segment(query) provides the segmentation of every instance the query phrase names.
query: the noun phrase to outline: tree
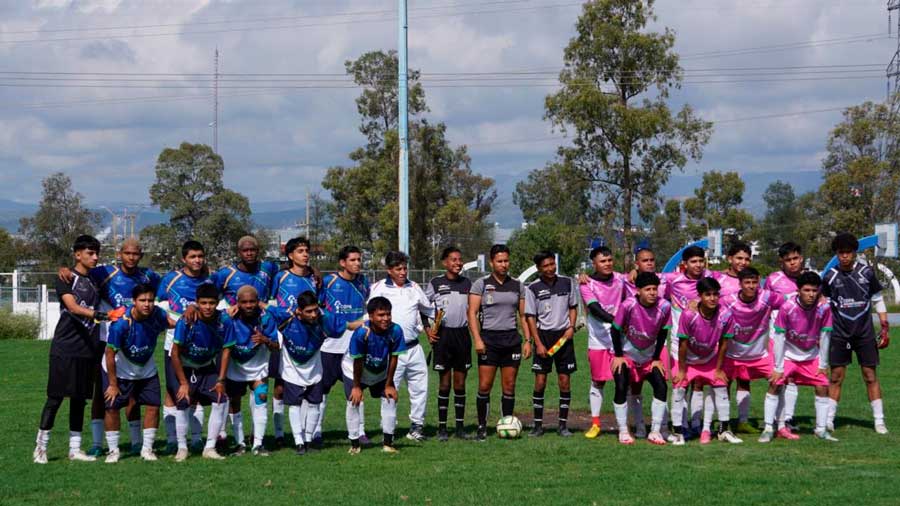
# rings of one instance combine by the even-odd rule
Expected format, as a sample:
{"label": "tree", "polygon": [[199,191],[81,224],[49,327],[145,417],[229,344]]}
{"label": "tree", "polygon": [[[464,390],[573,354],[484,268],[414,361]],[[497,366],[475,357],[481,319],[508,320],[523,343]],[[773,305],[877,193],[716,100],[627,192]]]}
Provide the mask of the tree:
{"label": "tree", "polygon": [[168,268],[178,263],[181,243],[189,239],[196,239],[205,246],[209,264],[214,266],[234,258],[236,240],[252,231],[250,218],[251,212],[248,199],[239,193],[225,188],[223,183],[224,161],[209,146],[184,142],[177,149],[167,148],[162,151],[158,158],[155,170],[156,180],[149,190],[151,202],[169,215],[169,222],[142,229],[141,236],[152,256],[151,262],[157,266]]}
{"label": "tree", "polygon": [[5,228],[0,228],[0,272],[10,272],[15,269],[20,258],[26,255],[25,246],[20,239],[14,238]]}
{"label": "tree", "polygon": [[559,269],[562,273],[570,275],[581,271],[580,267],[586,256],[588,231],[586,225],[567,225],[559,223],[551,217],[544,216],[522,229],[514,231],[508,242],[511,253],[511,267],[510,274],[516,276],[526,269],[533,265],[533,257],[538,251],[547,250],[560,255]]}
{"label": "tree", "polygon": [[83,204],[83,196],[73,188],[71,179],[65,173],[59,172],[46,177],[42,182],[43,189],[38,211],[34,216],[20,219],[20,233],[24,236],[28,248],[39,261],[41,269],[55,269],[61,265],[69,265],[72,261],[72,245],[78,236],[84,234],[94,234],[100,220],[98,213],[85,208]]}
{"label": "tree", "polygon": [[672,49],[676,37],[669,28],[660,33],[646,31],[647,24],[656,19],[653,13],[654,0],[593,0],[585,3],[576,25],[576,34],[564,51],[564,68],[558,76],[563,89],[545,99],[546,116],[555,126],[572,133],[572,146],[559,148],[559,155],[584,175],[605,198],[601,208],[611,211],[623,228],[628,251],[633,247],[633,217],[635,213],[644,221],[649,221],[658,208],[660,188],[666,183],[672,170],[683,168],[689,159],[699,160],[711,134],[712,125],[697,118],[689,104],[673,115],[667,104],[670,88],[680,86],[682,75],[678,57]]}
{"label": "tree", "polygon": [[739,207],[743,201],[743,196],[745,185],[738,172],[726,172],[710,171],[703,174],[701,186],[694,190],[694,196],[686,200],[684,204],[684,209],[689,218],[688,225],[688,231],[692,238],[696,239],[705,236],[709,229],[721,228],[726,230],[728,235],[740,237],[754,224],[752,215]]}
{"label": "tree", "polygon": [[802,212],[797,205],[798,200],[791,185],[782,181],[778,180],[768,186],[763,195],[763,199],[767,208],[766,213],[751,233],[752,239],[758,240],[761,252],[762,260],[766,263],[774,263],[777,259],[776,250],[782,244],[790,240],[795,241],[798,234]]}
{"label": "tree", "polygon": [[[360,130],[366,137],[369,144],[350,153],[353,166],[329,168],[321,185],[332,194],[327,213],[333,221],[335,230],[329,241],[330,250],[342,244],[355,244],[365,250],[370,264],[376,265],[388,250],[396,248],[398,213],[397,172],[399,149],[396,88],[393,84],[387,85],[385,76],[396,75],[397,57],[395,52],[376,51],[362,55],[358,60],[346,62],[345,67],[356,83],[363,87],[363,92],[356,102],[361,118]],[[413,267],[433,267],[442,246],[455,243],[467,254],[485,250],[490,243],[491,227],[487,220],[496,197],[492,179],[481,176],[471,169],[471,160],[464,146],[453,148],[446,137],[446,126],[442,123],[433,124],[416,116],[427,111],[424,92],[418,80],[419,73],[414,71],[410,73],[410,133],[409,142],[410,216],[410,253]]]}
{"label": "tree", "polygon": [[524,219],[528,222],[534,222],[541,216],[552,216],[557,222],[567,225],[575,225],[588,224],[598,228],[600,218],[598,210],[592,206],[591,180],[585,178],[582,172],[575,170],[569,163],[556,161],[558,162],[548,163],[544,168],[531,171],[526,180],[518,182],[513,193],[513,202],[521,209]]}
{"label": "tree", "polygon": [[665,202],[663,213],[655,214],[652,224],[652,231],[650,239],[650,243],[660,266],[688,241],[682,222],[682,214],[681,203],[677,200],[672,199]]}
{"label": "tree", "polygon": [[[825,221],[832,231],[846,231],[861,235],[867,235],[873,231],[874,224],[881,221],[896,221],[900,215],[900,155],[897,149],[897,139],[900,135],[900,124],[892,120],[891,111],[893,103],[881,104],[866,102],[858,106],[850,107],[843,112],[844,119],[830,132],[827,145],[827,154],[823,162],[824,180],[818,191],[826,210]],[[898,101],[900,97],[894,96],[891,101]]]}

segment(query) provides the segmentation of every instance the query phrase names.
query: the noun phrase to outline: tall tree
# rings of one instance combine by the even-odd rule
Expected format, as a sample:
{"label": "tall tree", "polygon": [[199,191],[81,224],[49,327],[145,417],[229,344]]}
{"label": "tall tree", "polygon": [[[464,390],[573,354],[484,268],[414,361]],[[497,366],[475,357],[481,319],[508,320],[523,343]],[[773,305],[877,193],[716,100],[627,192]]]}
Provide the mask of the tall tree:
{"label": "tall tree", "polygon": [[[369,144],[350,153],[353,166],[329,168],[321,184],[332,194],[328,213],[336,226],[330,242],[332,248],[340,244],[353,243],[365,249],[371,263],[377,264],[385,252],[396,247],[398,214],[397,195],[397,171],[399,148],[396,117],[398,107],[395,85],[385,85],[385,76],[396,75],[397,53],[376,51],[345,63],[347,71],[364,90],[356,103],[361,117],[360,130],[366,137]],[[471,169],[471,160],[464,146],[453,148],[446,136],[446,126],[442,123],[433,124],[417,116],[427,110],[424,92],[418,80],[419,73],[413,70],[410,74],[410,152],[409,159],[410,195],[410,253],[414,267],[431,267],[440,248],[449,243],[459,245],[467,255],[482,251],[490,244],[492,230],[487,220],[496,196],[492,179],[481,176]]]}
{"label": "tall tree", "polygon": [[560,260],[559,269],[562,273],[570,275],[580,271],[581,264],[587,258],[588,234],[587,228],[584,224],[578,225],[569,225],[561,224],[551,217],[544,216],[529,224],[525,228],[514,231],[508,242],[511,253],[511,275],[517,276],[523,271],[533,265],[532,257],[539,251],[546,250],[559,254]]}
{"label": "tall tree", "polygon": [[649,221],[658,207],[660,189],[667,181],[672,170],[683,168],[689,159],[699,160],[712,132],[712,125],[696,117],[688,104],[673,114],[667,104],[670,88],[681,86],[682,74],[678,55],[672,50],[676,36],[667,27],[662,33],[646,31],[648,23],[656,19],[653,13],[654,0],[594,0],[585,3],[576,25],[576,35],[564,50],[564,68],[558,76],[563,89],[545,98],[546,115],[554,125],[572,134],[572,146],[559,148],[561,157],[585,175],[605,198],[602,208],[615,211],[617,220],[623,228],[628,250],[633,246],[633,217],[635,213],[644,221]]}
{"label": "tall tree", "polygon": [[719,228],[726,229],[726,233],[732,236],[740,237],[747,232],[753,223],[753,217],[749,212],[739,207],[742,203],[745,185],[738,172],[726,172],[710,171],[703,174],[701,185],[694,190],[694,196],[686,200],[684,204],[684,209],[689,218],[688,225],[688,233],[695,239],[706,235],[708,229]]}
{"label": "tall tree", "polygon": [[251,231],[251,212],[248,199],[239,193],[225,188],[223,181],[224,161],[209,146],[184,142],[177,149],[167,148],[160,153],[155,169],[156,180],[149,190],[151,202],[169,216],[169,222],[145,228],[141,233],[142,240],[146,241],[154,264],[166,268],[176,265],[182,242],[193,238],[204,244],[210,264],[214,266],[233,258],[237,239]]}
{"label": "tall tree", "polygon": [[592,182],[580,171],[576,170],[569,164],[563,161],[549,163],[543,168],[530,171],[526,180],[518,182],[513,193],[513,201],[520,209],[526,222],[534,222],[541,216],[552,216],[557,222],[568,225],[588,224],[599,228],[600,214],[597,208],[592,205]]}
{"label": "tall tree", "polygon": [[798,200],[792,186],[788,183],[778,180],[768,186],[763,195],[763,200],[766,204],[766,212],[751,234],[752,238],[759,241],[762,259],[767,263],[774,263],[777,257],[775,252],[780,245],[789,240],[796,241],[803,211],[797,207]]}
{"label": "tall tree", "polygon": [[25,238],[28,248],[39,261],[42,269],[55,269],[59,266],[71,263],[71,247],[78,235],[93,234],[100,222],[99,214],[84,207],[82,195],[73,188],[71,179],[65,173],[59,172],[46,177],[42,182],[43,190],[39,208],[35,215],[20,219],[20,232]]}
{"label": "tall tree", "polygon": [[16,268],[17,262],[29,253],[21,240],[14,237],[4,228],[0,228],[0,272],[11,272]]}
{"label": "tall tree", "polygon": [[650,242],[660,266],[687,242],[687,235],[682,224],[682,205],[677,199],[666,200],[663,212],[655,215],[652,224],[652,230]]}

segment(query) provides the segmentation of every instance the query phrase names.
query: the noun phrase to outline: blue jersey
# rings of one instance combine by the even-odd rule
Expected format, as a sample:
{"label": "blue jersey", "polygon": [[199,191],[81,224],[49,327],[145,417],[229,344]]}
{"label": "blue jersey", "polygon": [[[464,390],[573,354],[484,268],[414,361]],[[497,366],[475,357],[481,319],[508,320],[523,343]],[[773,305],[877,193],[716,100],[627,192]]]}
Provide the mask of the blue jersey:
{"label": "blue jersey", "polygon": [[237,304],[237,292],[243,285],[250,285],[256,288],[260,301],[266,302],[270,298],[272,282],[278,270],[277,264],[267,261],[258,263],[257,272],[249,272],[239,269],[237,264],[224,267],[215,272],[215,283],[222,297],[228,304],[233,306]]}
{"label": "blue jersey", "polygon": [[[320,304],[325,308],[325,312],[333,314],[337,325],[346,326],[347,323],[361,319],[366,313],[365,309],[370,291],[369,284],[364,275],[358,275],[352,280],[347,280],[336,274],[329,274],[324,277],[322,289],[319,294]],[[341,334],[332,334],[328,337],[338,338]]]}
{"label": "blue jersey", "polygon": [[153,288],[155,294],[158,290],[161,276],[151,269],[139,266],[133,274],[126,274],[119,266],[105,265],[96,267],[90,271],[90,276],[99,289],[102,300],[109,304],[113,309],[132,304],[132,290],[139,284],[147,284]]}
{"label": "blue jersey", "polygon": [[296,300],[302,292],[310,291],[315,294],[317,293],[316,281],[310,268],[308,276],[300,276],[288,270],[278,272],[273,283],[271,293],[275,300],[277,305],[290,311],[296,308]]}
{"label": "blue jersey", "polygon": [[174,343],[179,346],[179,355],[186,366],[197,368],[211,365],[223,348],[226,336],[226,330],[231,320],[225,312],[218,312],[213,322],[209,323],[199,320],[192,324],[187,324],[183,319],[177,322],[174,333]]}
{"label": "blue jersey", "polygon": [[252,342],[251,337],[257,330],[270,339],[277,340],[277,324],[274,318],[265,310],[260,316],[250,321],[246,321],[241,318],[234,318],[226,329],[226,340],[224,347],[231,348],[231,359],[242,364],[248,362],[256,356],[258,349],[258,345]]}
{"label": "blue jersey", "polygon": [[349,356],[353,359],[363,358],[365,371],[373,376],[382,376],[386,371],[389,364],[390,356],[404,353],[407,349],[402,329],[393,322],[384,334],[377,333],[369,327],[369,322],[356,329],[351,337],[349,347]]}
{"label": "blue jersey", "polygon": [[109,328],[107,347],[112,349],[119,353],[127,360],[128,364],[117,361],[117,376],[126,377],[131,375],[127,369],[131,366],[136,369],[144,367],[148,362],[152,361],[156,346],[158,335],[168,328],[168,320],[165,311],[158,307],[154,307],[152,312],[148,318],[141,320],[134,319],[132,312],[133,306],[128,306],[123,317],[111,324]]}
{"label": "blue jersey", "polygon": [[304,364],[314,357],[320,349],[322,344],[329,333],[342,333],[346,327],[334,328],[334,317],[328,313],[322,314],[316,322],[310,324],[305,322],[293,315],[293,311],[289,311],[278,307],[271,307],[266,309],[278,323],[278,329],[282,335],[281,345],[286,351],[291,359],[298,365]]}
{"label": "blue jersey", "polygon": [[168,273],[161,279],[156,297],[158,301],[168,301],[170,311],[180,316],[188,306],[196,301],[196,290],[200,285],[214,282],[209,276],[204,276],[192,277],[185,273],[183,269],[179,269]]}

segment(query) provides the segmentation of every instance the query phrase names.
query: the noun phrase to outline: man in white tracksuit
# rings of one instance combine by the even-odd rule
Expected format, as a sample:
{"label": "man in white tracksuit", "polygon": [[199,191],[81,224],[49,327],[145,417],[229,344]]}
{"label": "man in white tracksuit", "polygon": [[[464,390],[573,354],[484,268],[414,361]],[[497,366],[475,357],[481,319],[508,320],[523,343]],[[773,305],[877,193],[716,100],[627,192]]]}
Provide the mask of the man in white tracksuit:
{"label": "man in white tracksuit", "polygon": [[394,383],[399,389],[404,380],[408,387],[410,399],[410,415],[411,427],[406,437],[411,440],[425,441],[424,429],[425,413],[428,391],[428,369],[425,352],[420,345],[418,335],[429,326],[429,318],[434,318],[434,309],[422,288],[416,283],[407,279],[409,257],[403,252],[393,251],[386,254],[385,261],[388,277],[371,285],[370,299],[381,296],[387,298],[392,303],[392,321],[400,326],[403,332],[407,350],[406,354],[400,355],[394,377]]}

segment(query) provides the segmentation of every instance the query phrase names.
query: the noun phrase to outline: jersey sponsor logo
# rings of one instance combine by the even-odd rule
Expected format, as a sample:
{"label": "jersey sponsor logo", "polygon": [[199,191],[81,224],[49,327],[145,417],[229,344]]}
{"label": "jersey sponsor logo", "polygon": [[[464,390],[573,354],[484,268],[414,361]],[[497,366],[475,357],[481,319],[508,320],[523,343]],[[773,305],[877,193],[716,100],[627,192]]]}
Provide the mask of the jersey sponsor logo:
{"label": "jersey sponsor logo", "polygon": [[512,354],[511,355],[511,359],[514,360],[520,360],[521,358],[521,353],[514,353]]}
{"label": "jersey sponsor logo", "polygon": [[785,334],[787,340],[802,350],[809,351],[815,348],[818,343],[818,338],[815,336],[811,336],[804,333],[800,333],[792,329],[788,329]]}

